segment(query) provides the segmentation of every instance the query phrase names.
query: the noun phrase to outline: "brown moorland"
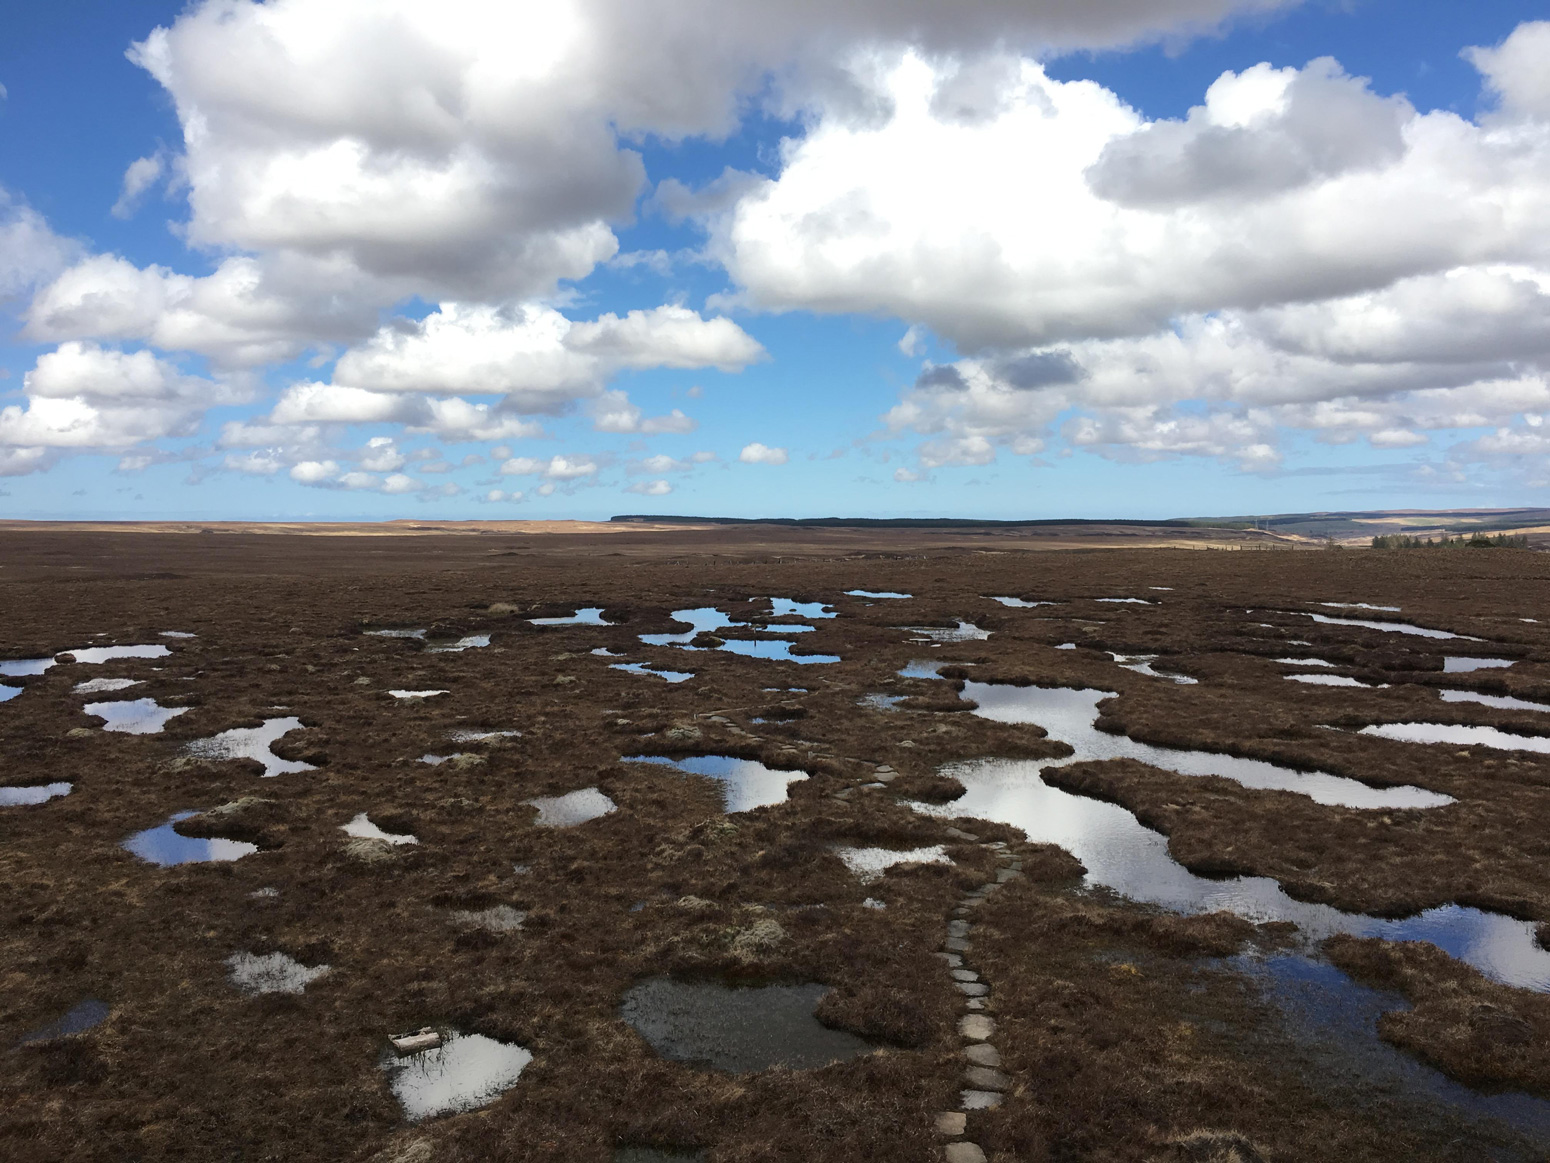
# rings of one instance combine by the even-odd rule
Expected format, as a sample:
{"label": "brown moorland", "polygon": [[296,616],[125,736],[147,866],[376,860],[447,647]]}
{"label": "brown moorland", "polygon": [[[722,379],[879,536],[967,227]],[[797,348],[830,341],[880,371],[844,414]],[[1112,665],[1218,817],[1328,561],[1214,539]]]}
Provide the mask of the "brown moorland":
{"label": "brown moorland", "polygon": [[[0,532],[0,659],[39,658],[88,645],[162,643],[169,655],[96,664],[61,661],[0,706],[0,786],[73,785],[70,795],[0,811],[0,1158],[30,1160],[605,1160],[621,1145],[697,1148],[711,1161],[930,1160],[942,1157],[934,1119],[958,1106],[963,1001],[939,958],[944,927],[964,893],[996,877],[987,841],[1006,841],[1023,872],[976,911],[973,958],[992,991],[1005,1102],[968,1115],[969,1134],[994,1160],[1543,1159],[1550,1116],[1534,1125],[1375,1082],[1335,1084],[1241,958],[1269,957],[1287,940],[1282,928],[1222,915],[1177,917],[1084,886],[1079,865],[1059,851],[982,820],[926,817],[908,799],[952,802],[941,765],[977,757],[1039,757],[1068,753],[1036,727],[993,723],[954,696],[954,681],[974,678],[1112,690],[1102,724],[1148,742],[1243,754],[1377,784],[1418,784],[1457,801],[1448,807],[1384,814],[1119,762],[1049,770],[1049,782],[1126,805],[1196,871],[1275,876],[1294,896],[1398,915],[1452,901],[1550,923],[1550,756],[1399,743],[1356,734],[1367,722],[1440,721],[1550,734],[1535,713],[1437,699],[1438,687],[1550,701],[1550,557],[1519,551],[1038,550],[1081,543],[1042,535],[762,527],[413,536],[14,530]],[[823,982],[820,1020],[872,1041],[873,1053],[815,1070],[729,1076],[661,1059],[618,1015],[621,996],[636,980],[666,974],[732,982]],[[1505,1019],[1462,1038],[1481,1004],[1538,1027],[1542,998],[1474,975],[1430,946],[1330,946],[1330,958],[1417,1006],[1381,1034],[1412,1056],[1471,1084],[1544,1091],[1528,1051],[1480,1051],[1477,1038],[1522,1033]],[[520,1081],[490,1106],[411,1124],[386,1086],[386,1034],[423,1024],[519,1043],[534,1054]],[[713,781],[626,756],[742,755],[805,776],[788,800],[728,816]],[[673,610],[711,606],[748,627],[812,624],[796,636],[745,628],[724,633],[842,660],[812,665],[644,644],[639,635],[683,632]],[[303,724],[274,750],[316,769],[264,779],[252,761],[205,759],[185,745],[235,727],[296,715]],[[181,811],[185,835],[243,839],[261,851],[233,862],[154,867],[120,846]],[[236,952],[281,953],[331,970],[298,994],[252,997],[233,987],[225,961]],[[838,859],[834,845],[943,846],[951,864],[904,865],[865,885]],[[110,733],[82,709],[92,699],[150,698],[185,711],[153,735]],[[595,786],[618,809],[573,829],[537,827],[528,800]],[[1387,688],[1317,688],[1286,682],[1280,656],[1317,656]],[[1421,623],[1481,642],[1428,639],[1313,621],[1310,612]],[[102,1023],[83,1033],[18,1044],[87,997],[108,1006]],[[419,639],[367,636],[367,628],[424,628],[432,639],[489,634],[490,645],[436,653]],[[972,622],[991,636],[932,648],[897,628]],[[1193,687],[1119,669],[1107,653],[1154,654]],[[457,918],[502,904],[526,914],[520,929],[492,933]],[[770,595],[828,603],[837,618],[771,618]],[[1463,653],[1514,659],[1512,668],[1443,675],[1443,657]],[[412,846],[350,839],[340,828],[360,813]],[[529,619],[604,608],[607,625],[534,626]],[[694,672],[681,685],[612,668],[616,661]],[[913,659],[959,663],[946,679],[901,678]],[[74,686],[102,676],[139,683],[121,694],[79,695]],[[1403,614],[1335,611],[1320,602],[1400,606]],[[521,735],[453,743],[472,727]],[[876,601],[846,595],[853,588],[914,596]],[[992,595],[1060,603],[1016,610]]]}

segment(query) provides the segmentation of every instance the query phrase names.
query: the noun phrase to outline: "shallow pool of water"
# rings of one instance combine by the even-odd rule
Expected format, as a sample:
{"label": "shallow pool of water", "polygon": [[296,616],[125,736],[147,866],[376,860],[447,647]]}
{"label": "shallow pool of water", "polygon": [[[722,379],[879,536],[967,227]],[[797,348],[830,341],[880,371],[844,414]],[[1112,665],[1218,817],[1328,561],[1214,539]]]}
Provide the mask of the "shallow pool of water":
{"label": "shallow pool of water", "polygon": [[644,634],[639,636],[640,641],[649,645],[686,645],[702,632],[714,633],[722,629],[745,625],[734,621],[715,607],[673,610],[670,615],[675,622],[688,623],[692,628],[688,632],[663,634]]}
{"label": "shallow pool of water", "polygon": [[1353,626],[1428,638],[1473,641],[1483,640],[1455,633],[1422,627],[1407,623],[1331,617],[1314,613],[1306,614],[1315,622],[1328,625]]}
{"label": "shallow pool of water", "polygon": [[1071,760],[980,760],[946,766],[941,772],[964,783],[966,795],[946,805],[912,804],[916,812],[941,817],[967,816],[995,820],[1022,829],[1032,841],[1055,844],[1072,853],[1087,869],[1086,882],[1107,887],[1128,897],[1185,913],[1205,913],[1225,908],[1254,922],[1289,921],[1299,926],[1303,939],[1312,942],[1340,932],[1393,940],[1428,940],[1499,982],[1542,991],[1550,989],[1550,954],[1536,943],[1534,926],[1505,916],[1456,905],[1441,906],[1401,920],[1376,918],[1294,900],[1269,878],[1241,876],[1216,879],[1196,876],[1170,858],[1166,837],[1145,827],[1124,807],[1052,788],[1039,777],[1043,768]]}
{"label": "shallow pool of water", "polygon": [[72,693],[84,694],[111,693],[141,685],[141,680],[135,680],[127,678],[99,678],[81,682],[72,687]]}
{"label": "shallow pool of water", "polygon": [[[1406,1053],[1373,1036],[1382,1013],[1411,1008],[1401,995],[1360,985],[1326,961],[1291,952],[1267,957],[1250,954],[1229,958],[1222,964],[1250,978],[1283,1014],[1285,1031],[1312,1060],[1308,1067],[1318,1073],[1318,1085],[1338,1092],[1370,1094],[1386,1104],[1398,1098],[1427,1112],[1447,1113],[1528,1133],[1543,1146],[1550,1143],[1550,1102],[1519,1093],[1482,1093],[1468,1088]],[[1543,1159],[1542,1150],[1523,1155],[1482,1152],[1476,1158],[1498,1161]]]}
{"label": "shallow pool of water", "polygon": [[1361,729],[1361,734],[1414,743],[1445,744],[1458,747],[1480,746],[1501,750],[1516,750],[1550,754],[1550,738],[1509,733],[1493,727],[1481,726],[1426,723],[1394,723],[1370,725]]}
{"label": "shallow pool of water", "polygon": [[1100,603],[1123,604],[1143,604],[1152,605],[1157,603],[1144,599],[1129,597],[1110,597],[1095,599]]}
{"label": "shallow pool of water", "polygon": [[716,780],[722,787],[724,811],[734,813],[786,802],[789,797],[789,785],[809,778],[805,772],[773,769],[755,760],[719,755],[695,756],[681,759],[653,756],[638,755],[623,758],[621,762],[638,762],[671,766],[687,774],[700,775]]}
{"label": "shallow pool of water", "polygon": [[488,647],[491,643],[491,636],[487,634],[477,634],[462,637],[455,640],[443,642],[433,642],[426,647],[426,653],[461,652],[470,649]]}
{"label": "shallow pool of water", "polygon": [[855,596],[876,599],[907,599],[913,596],[907,593],[882,591],[878,592],[857,589],[845,592],[849,596]]}
{"label": "shallow pool of water", "polygon": [[857,878],[864,884],[872,883],[881,878],[888,869],[900,864],[952,864],[942,845],[906,850],[899,850],[880,847],[861,847],[837,846],[833,850]]}
{"label": "shallow pool of water", "polygon": [[1443,690],[1439,692],[1443,701],[1456,703],[1465,702],[1476,703],[1500,709],[1522,710],[1540,712],[1550,711],[1550,704],[1540,703],[1509,696],[1499,696],[1461,690]]}
{"label": "shallow pool of water", "polygon": [[1027,601],[1019,598],[1006,596],[987,596],[992,600],[1010,608],[1034,608],[1042,606],[1053,606],[1060,603],[1052,601]]}
{"label": "shallow pool of water", "polygon": [[1455,657],[1444,658],[1444,673],[1467,673],[1485,669],[1504,669],[1512,666],[1515,660],[1489,658]]}
{"label": "shallow pool of water", "polygon": [[1390,684],[1372,684],[1347,676],[1324,674],[1295,674],[1283,676],[1286,680],[1311,685],[1334,687],[1352,687],[1370,689],[1386,689]]}
{"label": "shallow pool of water", "polygon": [[429,631],[423,628],[410,629],[394,628],[378,629],[364,631],[365,635],[390,638],[423,639]]}
{"label": "shallow pool of water", "polygon": [[309,967],[283,953],[277,952],[261,955],[238,951],[225,960],[233,983],[238,989],[251,995],[278,993],[285,994],[301,994],[311,982],[328,973],[331,967],[325,964]]}
{"label": "shallow pool of water", "polygon": [[535,821],[536,825],[546,827],[567,827],[579,825],[617,810],[617,805],[596,787],[589,787],[554,797],[537,797],[523,802],[537,808],[539,813]]}
{"label": "shallow pool of water", "polygon": [[891,695],[878,693],[865,695],[858,700],[858,705],[869,709],[887,712],[896,710],[898,704],[909,696]]}
{"label": "shallow pool of water", "polygon": [[681,683],[694,677],[693,672],[681,672],[656,669],[645,663],[633,662],[634,663],[611,664],[610,668],[641,676],[650,676],[660,678],[672,684]]}
{"label": "shallow pool of water", "polygon": [[479,1035],[446,1031],[441,1046],[399,1059],[392,1050],[386,1051],[379,1066],[389,1075],[389,1087],[411,1121],[477,1109],[489,1104],[517,1083],[523,1070],[534,1059],[530,1051],[518,1045],[504,1043]]}
{"label": "shallow pool of water", "polygon": [[341,830],[353,838],[376,840],[395,846],[416,845],[420,842],[414,835],[389,833],[370,821],[368,813],[362,811],[346,824],[341,826]]}
{"label": "shallow pool of water", "polygon": [[20,695],[24,691],[24,687],[16,687],[0,684],[0,703],[6,702]]}
{"label": "shallow pool of water", "polygon": [[604,626],[609,624],[602,616],[604,609],[600,607],[580,608],[574,615],[562,617],[528,619],[531,624],[545,626],[587,625]]}
{"label": "shallow pool of water", "polygon": [[771,617],[802,617],[812,619],[831,619],[837,617],[837,612],[820,602],[801,602],[786,598],[770,597]]}
{"label": "shallow pool of water", "polygon": [[793,653],[793,643],[782,641],[759,641],[740,639],[728,639],[717,649],[742,656],[770,660],[794,662],[803,665],[840,663],[840,656],[814,653]]}
{"label": "shallow pool of water", "polygon": [[1338,664],[1326,660],[1315,658],[1298,658],[1287,657],[1272,660],[1279,664],[1301,666],[1333,667]]}
{"label": "shallow pool of water", "polygon": [[41,675],[56,664],[53,658],[39,658],[37,659],[17,659],[0,661],[0,677],[25,677]]}
{"label": "shallow pool of water", "polygon": [[906,666],[897,672],[901,677],[927,679],[937,679],[940,671],[943,667],[954,665],[962,665],[944,661],[926,660],[911,660]]}
{"label": "shallow pool of water", "polygon": [[14,787],[0,787],[0,807],[33,806],[46,802],[51,799],[68,795],[74,785],[69,782],[56,782],[51,784]]}
{"label": "shallow pool of water", "polygon": [[123,842],[123,847],[141,859],[164,867],[188,863],[234,861],[260,850],[252,843],[224,838],[193,838],[184,836],[174,830],[175,823],[199,814],[191,810],[174,814],[165,824],[134,834]]}
{"label": "shallow pool of water", "polygon": [[793,1069],[813,1069],[869,1053],[874,1047],[855,1035],[823,1026],[814,1016],[815,1007],[830,990],[822,984],[778,985],[736,988],[713,982],[685,982],[659,976],[639,982],[624,994],[620,1015],[662,1058],[739,1075],[781,1066]]}
{"label": "shallow pool of water", "polygon": [[419,690],[393,689],[388,692],[392,698],[403,700],[421,700],[451,693],[446,689],[431,689]]}
{"label": "shallow pool of water", "polygon": [[186,754],[207,759],[251,759],[263,764],[263,777],[315,770],[313,765],[300,761],[282,759],[273,753],[271,745],[290,732],[305,728],[297,716],[266,720],[257,728],[235,728],[205,739],[192,741],[185,748]]}
{"label": "shallow pool of water", "polygon": [[975,714],[998,722],[1035,723],[1045,728],[1051,737],[1070,745],[1076,754],[1060,763],[1127,758],[1188,776],[1218,775],[1254,789],[1291,791],[1308,796],[1319,803],[1367,809],[1432,808],[1453,802],[1450,797],[1412,786],[1377,788],[1348,778],[1321,772],[1301,772],[1264,761],[1202,751],[1163,748],[1095,729],[1099,703],[1114,694],[1100,690],[1028,687],[968,682],[962,696],[979,704]]}
{"label": "shallow pool of water", "polygon": [[1199,680],[1189,676],[1157,671],[1151,666],[1157,659],[1157,655],[1128,655],[1109,652],[1114,661],[1122,668],[1151,677],[1163,679],[1182,685],[1197,685]]}
{"label": "shallow pool of water", "polygon": [[984,640],[990,638],[991,632],[982,629],[970,622],[959,621],[956,626],[951,628],[920,626],[907,626],[897,628],[916,635],[916,641],[930,641],[940,643],[955,643]]}
{"label": "shallow pool of water", "polygon": [[1327,608],[1352,609],[1361,609],[1385,612],[1400,612],[1402,608],[1398,606],[1379,605],[1360,602],[1321,602],[1317,605]]}
{"label": "shallow pool of water", "polygon": [[149,645],[116,646],[79,648],[64,652],[72,656],[80,664],[97,664],[120,659],[144,659],[165,657],[171,653],[167,646],[159,644]]}
{"label": "shallow pool of water", "polygon": [[99,1025],[109,1016],[111,1009],[108,1004],[97,999],[88,998],[79,1003],[62,1016],[30,1032],[20,1040],[19,1045],[25,1045],[83,1033]]}
{"label": "shallow pool of water", "polygon": [[136,734],[160,733],[168,721],[188,712],[189,708],[168,708],[160,706],[154,698],[132,700],[86,703],[83,708],[85,714],[104,719],[103,731]]}

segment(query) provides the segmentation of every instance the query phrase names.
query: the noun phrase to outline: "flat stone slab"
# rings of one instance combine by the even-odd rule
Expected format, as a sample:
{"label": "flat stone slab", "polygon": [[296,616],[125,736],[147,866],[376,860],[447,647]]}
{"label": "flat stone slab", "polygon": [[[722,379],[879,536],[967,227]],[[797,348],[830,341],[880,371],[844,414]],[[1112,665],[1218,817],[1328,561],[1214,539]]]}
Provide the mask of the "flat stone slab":
{"label": "flat stone slab", "polygon": [[960,1092],[961,1108],[966,1111],[992,1109],[1000,1105],[1004,1096],[996,1092],[974,1089],[965,1089]]}
{"label": "flat stone slab", "polygon": [[1022,874],[1014,869],[1007,868],[997,871],[997,879],[998,883],[1004,883],[1016,878],[1020,878]]}
{"label": "flat stone slab", "polygon": [[962,1112],[943,1112],[936,1115],[935,1128],[939,1134],[949,1137],[955,1137],[963,1135],[966,1129],[966,1115]]}
{"label": "flat stone slab", "polygon": [[974,1088],[987,1091],[1004,1091],[1010,1086],[1011,1080],[1007,1075],[993,1068],[971,1065],[965,1069],[964,1078]]}
{"label": "flat stone slab", "polygon": [[983,1010],[985,1007],[985,998],[969,998],[964,1003],[966,1008],[975,1011]]}
{"label": "flat stone slab", "polygon": [[964,1051],[964,1056],[973,1064],[986,1067],[999,1067],[1001,1063],[999,1052],[995,1047],[985,1042],[979,1042],[967,1046]]}
{"label": "flat stone slab", "polygon": [[969,1015],[960,1019],[958,1023],[958,1033],[964,1038],[977,1041],[982,1041],[992,1037],[996,1027],[994,1020],[988,1017],[980,1015]]}
{"label": "flat stone slab", "polygon": [[960,981],[954,983],[958,989],[968,997],[973,998],[981,998],[989,993],[989,987],[980,982],[964,982]]}
{"label": "flat stone slab", "polygon": [[986,1163],[987,1157],[983,1149],[973,1143],[965,1141],[948,1144],[945,1149],[945,1157],[946,1163]]}
{"label": "flat stone slab", "polygon": [[965,952],[969,949],[969,943],[966,939],[959,937],[948,937],[944,943],[944,947],[947,951],[960,953]]}
{"label": "flat stone slab", "polygon": [[949,936],[958,937],[964,937],[968,935],[971,926],[967,920],[958,919],[949,922],[947,929]]}
{"label": "flat stone slab", "polygon": [[974,971],[961,968],[955,968],[950,972],[953,979],[960,982],[974,982],[979,980],[978,974]]}

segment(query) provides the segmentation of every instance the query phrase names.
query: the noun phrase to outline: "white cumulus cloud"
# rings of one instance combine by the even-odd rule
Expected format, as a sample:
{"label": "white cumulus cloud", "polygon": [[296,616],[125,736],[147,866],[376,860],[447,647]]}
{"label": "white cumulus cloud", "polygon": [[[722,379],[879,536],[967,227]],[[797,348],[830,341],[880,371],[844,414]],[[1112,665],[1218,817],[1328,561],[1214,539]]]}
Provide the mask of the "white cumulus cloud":
{"label": "white cumulus cloud", "polygon": [[742,463],[755,464],[782,465],[788,462],[788,453],[786,449],[781,447],[770,447],[758,442],[754,442],[745,446],[740,452],[739,459]]}

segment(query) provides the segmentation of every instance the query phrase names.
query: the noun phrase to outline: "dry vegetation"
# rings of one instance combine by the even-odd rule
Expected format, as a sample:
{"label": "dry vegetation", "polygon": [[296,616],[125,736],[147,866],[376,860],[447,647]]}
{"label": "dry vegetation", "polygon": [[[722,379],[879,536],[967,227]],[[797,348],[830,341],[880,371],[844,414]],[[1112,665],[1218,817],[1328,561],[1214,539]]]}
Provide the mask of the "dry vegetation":
{"label": "dry vegetation", "polygon": [[[994,553],[940,536],[732,531],[386,538],[8,532],[0,540],[0,658],[36,657],[87,644],[165,642],[170,658],[56,666],[0,708],[0,785],[74,782],[69,797],[0,812],[0,1150],[6,1160],[606,1160],[621,1143],[704,1148],[711,1162],[937,1159],[933,1114],[956,1106],[960,1000],[935,953],[956,898],[993,874],[987,854],[899,801],[950,802],[958,788],[935,769],[966,757],[1064,754],[1038,730],[973,717],[948,682],[897,677],[913,657],[972,663],[947,675],[1110,689],[1105,722],[1145,740],[1255,756],[1380,783],[1415,783],[1458,798],[1450,808],[1374,815],[1120,762],[1062,769],[1050,782],[1122,803],[1170,838],[1174,856],[1197,871],[1270,874],[1297,896],[1387,914],[1458,900],[1550,923],[1549,758],[1400,744],[1323,729],[1412,718],[1547,731],[1533,715],[1436,700],[1439,685],[1550,700],[1550,627],[1520,621],[1550,607],[1550,560],[1535,554],[1027,552],[1016,538]],[[995,1160],[1333,1160],[1541,1158],[1545,1147],[1439,1109],[1322,1083],[1269,1003],[1220,959],[1286,938],[1224,915],[1179,919],[1081,888],[1080,866],[1057,850],[1021,844],[1026,876],[980,910],[976,947],[1015,1088],[1002,1108],[970,1117]],[[878,1042],[881,1052],[816,1071],[726,1077],[659,1060],[616,1012],[632,981],[657,974],[829,983],[822,1019]],[[1468,1082],[1545,1092],[1543,998],[1493,985],[1429,948],[1335,942],[1337,964],[1416,1003],[1382,1022],[1383,1037]],[[520,1043],[535,1055],[517,1086],[484,1111],[408,1125],[377,1068],[387,1033],[430,1022]],[[808,666],[640,645],[638,634],[682,631],[671,610],[712,604],[739,621],[765,618],[768,594],[831,602],[842,614],[793,639],[797,650],[841,654],[840,664]],[[622,756],[737,754],[806,774],[785,803],[726,818],[714,782]],[[1490,639],[1462,651],[1519,658],[1512,670],[1442,676],[1441,658],[1461,645],[1312,622],[1314,600],[1403,605],[1405,619]],[[285,714],[307,724],[276,749],[318,770],[261,780],[255,763],[187,758],[182,743]],[[256,842],[261,852],[233,863],[154,868],[119,845],[179,810],[201,811],[179,830]],[[123,695],[191,708],[156,735],[104,734],[71,686],[106,674],[143,680]],[[249,997],[232,986],[223,961],[239,949],[333,966],[300,996]],[[862,886],[829,849],[833,844],[946,845],[956,864],[903,868]],[[574,829],[539,829],[525,800],[592,786],[619,810]],[[1387,690],[1312,689],[1281,680],[1287,654],[1316,654],[1392,684]],[[452,654],[360,632],[367,626],[416,626],[447,635],[490,633],[491,646]],[[11,1047],[88,996],[112,1006],[90,1033]],[[928,650],[894,628],[965,619],[995,632],[990,639]],[[1118,669],[1102,650],[1155,654],[1201,683],[1187,688]],[[527,913],[522,929],[499,935],[457,922],[453,913],[497,905]],[[599,647],[697,676],[679,686],[610,669]],[[388,832],[414,832],[413,848],[350,841],[339,828],[362,810]],[[610,626],[533,627],[526,619],[602,605]],[[449,731],[514,727],[522,737],[455,745]],[[1056,607],[1004,609],[990,593],[1060,601]],[[854,587],[917,595],[873,604],[841,595]],[[900,772],[887,788],[857,788],[879,762]],[[1021,839],[994,823],[957,820],[983,839]],[[876,692],[908,696],[895,711],[857,705]],[[398,689],[451,691],[424,701],[389,698]],[[1097,604],[1126,594],[1161,599],[1155,606]],[[433,768],[420,755],[467,754]]]}

